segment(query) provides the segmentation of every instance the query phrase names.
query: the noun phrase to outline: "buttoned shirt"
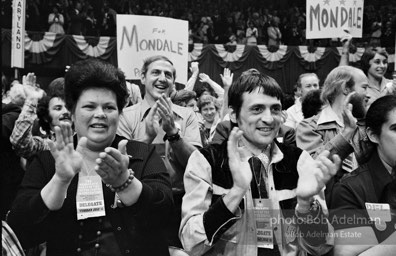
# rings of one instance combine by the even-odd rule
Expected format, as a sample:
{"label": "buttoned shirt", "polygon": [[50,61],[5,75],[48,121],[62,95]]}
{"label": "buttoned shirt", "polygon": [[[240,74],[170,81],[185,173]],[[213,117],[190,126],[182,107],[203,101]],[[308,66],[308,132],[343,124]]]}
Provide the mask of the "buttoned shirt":
{"label": "buttoned shirt", "polygon": [[26,100],[19,116],[15,123],[13,131],[10,137],[10,141],[17,155],[21,157],[28,158],[41,151],[48,150],[50,149],[48,143],[49,139],[38,136],[33,136],[32,133],[33,124],[37,117],[36,110],[37,106],[30,101]]}
{"label": "buttoned shirt", "polygon": [[[392,177],[389,171],[375,149],[371,156],[365,164],[360,165],[358,169],[347,175],[338,183],[334,187],[330,210],[331,218],[333,221],[334,229],[338,230],[366,226],[371,227],[375,234],[379,243],[383,242],[387,237],[394,232],[395,222],[390,220],[383,221],[386,211],[371,211],[370,205],[388,204],[388,208],[390,202],[383,201],[384,191],[388,184],[392,182]],[[364,242],[364,232],[361,238]]]}

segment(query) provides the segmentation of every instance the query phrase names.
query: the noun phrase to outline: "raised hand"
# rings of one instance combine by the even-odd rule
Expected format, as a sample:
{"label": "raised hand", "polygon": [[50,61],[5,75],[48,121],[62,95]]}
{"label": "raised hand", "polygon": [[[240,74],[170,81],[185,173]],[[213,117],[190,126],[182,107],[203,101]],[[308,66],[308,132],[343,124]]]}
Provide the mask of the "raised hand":
{"label": "raised hand", "polygon": [[296,191],[297,199],[302,200],[309,201],[309,199],[316,195],[324,188],[326,183],[335,175],[340,167],[341,163],[341,158],[337,155],[333,155],[332,160],[329,159],[330,151],[325,150],[315,159],[315,164],[303,170],[299,173],[299,177]]}
{"label": "raised hand", "polygon": [[31,100],[36,101],[40,100],[45,94],[44,90],[35,87],[31,85],[24,84],[23,87],[25,94],[27,99]]}
{"label": "raised hand", "polygon": [[204,82],[208,83],[212,80],[211,79],[208,75],[204,73],[201,73],[199,74],[200,82]]}
{"label": "raised hand", "polygon": [[129,161],[129,157],[126,151],[127,140],[122,140],[119,144],[117,149],[110,147],[105,148],[105,150],[99,154],[99,158],[96,159],[96,163],[95,170],[101,177],[104,183],[110,185],[114,187],[119,187],[128,179],[129,175],[128,169]]}
{"label": "raised hand", "polygon": [[196,62],[191,62],[190,70],[192,73],[193,74],[197,74],[199,73],[199,69],[198,64],[200,63]]}
{"label": "raised hand", "polygon": [[344,29],[344,34],[342,38],[341,36],[341,41],[345,50],[346,48],[349,52],[349,47],[351,43],[352,39],[353,38],[348,29]]}
{"label": "raised hand", "polygon": [[352,113],[353,107],[351,103],[349,103],[352,96],[352,95],[356,93],[357,92],[352,92],[354,93],[350,93],[346,98],[343,105],[343,110],[342,115],[344,124],[344,128],[343,135],[347,134],[349,135],[353,135],[350,133],[353,133],[357,127],[357,120],[353,115]]}
{"label": "raised hand", "polygon": [[233,81],[233,73],[231,73],[231,71],[227,68],[225,68],[222,75],[221,73],[220,75],[223,83],[223,87],[226,88],[230,87]]}
{"label": "raised hand", "polygon": [[34,73],[28,73],[28,74],[23,76],[22,80],[22,84],[24,85],[28,85],[31,86],[36,87],[36,77]]}
{"label": "raised hand", "polygon": [[78,145],[77,150],[74,149],[73,142],[73,132],[70,123],[61,121],[59,126],[54,127],[56,140],[55,142],[51,141],[48,142],[50,147],[51,153],[55,160],[55,175],[64,183],[70,183],[74,176],[81,170],[82,162],[82,155],[78,152],[79,148],[86,148],[87,138],[84,137],[80,139]]}
{"label": "raised hand", "polygon": [[247,190],[250,186],[252,178],[252,172],[249,165],[248,161],[247,152],[243,150],[238,147],[238,143],[243,133],[239,128],[235,127],[231,132],[227,144],[227,150],[229,158],[229,165],[233,179],[234,186],[242,190]]}

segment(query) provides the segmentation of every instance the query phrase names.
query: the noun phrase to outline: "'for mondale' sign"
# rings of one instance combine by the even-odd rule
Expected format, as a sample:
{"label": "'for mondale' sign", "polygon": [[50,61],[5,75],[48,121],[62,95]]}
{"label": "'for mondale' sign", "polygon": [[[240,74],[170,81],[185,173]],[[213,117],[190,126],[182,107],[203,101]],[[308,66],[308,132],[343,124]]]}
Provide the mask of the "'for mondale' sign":
{"label": "'for mondale' sign", "polygon": [[128,79],[141,79],[140,72],[144,59],[154,55],[163,55],[169,58],[173,63],[177,71],[176,82],[184,84],[187,82],[188,59],[188,21],[180,20],[169,18],[152,16],[132,15],[117,15],[117,45],[118,67],[122,69]]}

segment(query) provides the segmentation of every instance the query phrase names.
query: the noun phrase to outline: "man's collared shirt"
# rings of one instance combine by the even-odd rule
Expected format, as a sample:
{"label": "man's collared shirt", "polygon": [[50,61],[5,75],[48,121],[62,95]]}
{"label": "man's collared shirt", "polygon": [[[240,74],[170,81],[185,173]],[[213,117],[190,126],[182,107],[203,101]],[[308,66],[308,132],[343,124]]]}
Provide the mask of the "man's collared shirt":
{"label": "man's collared shirt", "polygon": [[[125,108],[120,116],[117,134],[118,134],[128,139],[140,140],[146,137],[146,125],[145,120],[151,107],[146,100],[144,100],[135,105]],[[195,114],[191,109],[172,104],[173,115],[176,127],[180,129],[180,136],[187,142],[195,146],[202,147],[201,140],[197,118]],[[184,174],[184,168],[179,165],[175,160],[176,156],[174,156],[168,141],[164,142],[163,137],[164,139],[165,134],[164,130],[160,127],[156,136],[152,143],[156,146],[156,151],[163,159],[169,172],[178,171]],[[176,170],[171,170],[172,167]],[[183,168],[183,170],[179,169]]]}
{"label": "man's collared shirt", "polygon": [[290,107],[286,110],[287,114],[287,118],[285,123],[283,124],[295,129],[296,129],[297,126],[304,118],[302,110],[302,107],[301,98],[300,98],[296,100],[294,105]]}

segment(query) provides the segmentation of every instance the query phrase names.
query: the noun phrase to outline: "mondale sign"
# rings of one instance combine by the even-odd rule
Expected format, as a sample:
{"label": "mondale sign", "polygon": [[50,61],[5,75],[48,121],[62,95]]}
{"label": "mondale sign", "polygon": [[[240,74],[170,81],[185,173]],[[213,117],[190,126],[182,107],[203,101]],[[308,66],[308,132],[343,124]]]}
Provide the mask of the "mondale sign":
{"label": "mondale sign", "polygon": [[187,81],[188,59],[188,22],[186,21],[162,17],[133,15],[117,15],[117,46],[118,66],[123,70],[126,75],[127,79],[140,79],[140,71],[145,58],[155,55],[163,55],[169,58],[173,63],[177,71],[176,81],[185,84]]}
{"label": "mondale sign", "polygon": [[353,37],[362,37],[363,19],[364,0],[307,0],[306,11],[306,39],[327,38],[332,38],[341,37],[345,34],[344,30],[348,30]]}

